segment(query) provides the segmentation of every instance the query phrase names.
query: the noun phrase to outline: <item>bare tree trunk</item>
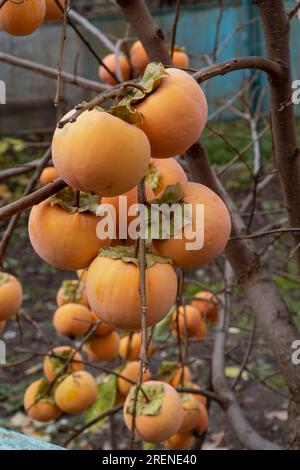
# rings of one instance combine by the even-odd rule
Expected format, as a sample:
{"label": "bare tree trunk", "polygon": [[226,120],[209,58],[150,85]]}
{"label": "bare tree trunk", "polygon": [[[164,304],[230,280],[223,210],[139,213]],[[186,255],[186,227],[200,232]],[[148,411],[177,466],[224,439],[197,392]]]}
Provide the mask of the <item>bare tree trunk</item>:
{"label": "bare tree trunk", "polygon": [[[283,75],[275,79],[270,79],[270,95],[271,119],[275,158],[275,162],[279,173],[282,189],[291,227],[300,227],[300,152],[297,141],[295,119],[291,97],[292,90],[291,83],[290,40],[290,22],[285,10],[284,0],[254,0],[259,9],[263,24],[267,54],[269,59],[280,64],[283,70]],[[297,250],[296,254],[299,273],[300,273],[300,250]],[[300,243],[300,234],[294,234],[295,242]]]}
{"label": "bare tree trunk", "polygon": [[144,1],[142,0],[116,0],[122,9],[127,19],[135,30],[145,49],[149,57],[150,61],[159,61],[166,65],[167,64],[172,64],[172,61],[168,52],[164,39],[164,35],[160,28],[154,21]]}
{"label": "bare tree trunk", "polygon": [[[249,240],[232,240],[227,244],[226,254],[246,296],[256,318],[266,337],[287,384],[290,393],[289,422],[289,429],[288,446],[300,449],[300,367],[293,364],[291,359],[292,349],[292,344],[300,335],[292,320],[291,316],[277,289],[269,275],[260,263],[255,251],[253,243]],[[199,143],[195,143],[186,153],[185,157],[194,180],[208,186],[222,197],[229,207],[232,219],[232,237],[238,236],[245,227],[239,215],[225,191],[211,169],[204,147]]]}

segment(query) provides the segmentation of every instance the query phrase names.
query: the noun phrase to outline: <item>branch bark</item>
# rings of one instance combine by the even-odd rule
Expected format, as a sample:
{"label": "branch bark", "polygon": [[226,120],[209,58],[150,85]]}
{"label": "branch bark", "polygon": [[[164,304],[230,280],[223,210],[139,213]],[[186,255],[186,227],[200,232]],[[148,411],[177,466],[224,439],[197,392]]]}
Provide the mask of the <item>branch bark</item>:
{"label": "branch bark", "polygon": [[159,61],[165,64],[172,64],[172,62],[166,45],[164,39],[164,34],[154,21],[144,1],[142,0],[117,0],[117,2],[123,11],[125,16],[135,30],[147,53],[150,61]]}
{"label": "branch bark", "polygon": [[[274,147],[274,156],[280,179],[291,227],[300,227],[300,151],[297,141],[295,118],[291,98],[292,89],[291,85],[290,36],[290,24],[283,0],[255,0],[258,6],[262,20],[268,59],[276,62],[281,65],[283,71],[283,75],[275,80],[270,80],[270,97],[272,132]],[[299,274],[300,272],[300,253],[298,250],[296,257]],[[300,234],[294,234],[295,244],[300,243]]]}
{"label": "branch bark", "polygon": [[[57,70],[54,68],[46,66],[21,58],[8,54],[0,52],[0,61],[25,69],[30,70],[33,72],[46,77],[51,78],[57,80]],[[72,74],[65,72],[61,72],[61,80],[65,82],[79,87],[91,91],[100,92],[110,88],[105,85],[91,80],[76,76]]]}
{"label": "branch bark", "polygon": [[68,185],[60,178],[58,178],[53,182],[48,184],[34,192],[18,200],[6,205],[0,209],[0,221],[4,220],[16,214],[23,212],[34,205],[39,203],[46,199],[52,195],[55,194]]}
{"label": "branch bark", "polygon": [[[261,264],[256,254],[254,245],[251,240],[244,240],[237,239],[229,241],[226,250],[226,255],[239,281],[255,317],[266,337],[287,384],[292,403],[299,403],[300,391],[300,368],[291,362],[292,343],[299,337],[299,333],[293,322],[290,314],[277,289],[269,275]],[[211,169],[204,147],[200,143],[196,143],[185,154],[186,161],[195,180],[210,187],[227,203],[232,217],[232,236],[237,237],[245,228],[244,224],[232,202]]]}

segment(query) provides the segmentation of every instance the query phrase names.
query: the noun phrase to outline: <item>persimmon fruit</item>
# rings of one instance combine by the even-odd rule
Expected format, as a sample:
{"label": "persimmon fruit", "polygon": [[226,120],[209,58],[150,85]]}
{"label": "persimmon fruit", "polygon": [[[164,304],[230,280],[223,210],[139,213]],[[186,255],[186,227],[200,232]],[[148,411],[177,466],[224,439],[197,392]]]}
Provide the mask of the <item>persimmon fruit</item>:
{"label": "persimmon fruit", "polygon": [[177,183],[183,184],[188,182],[187,177],[181,165],[177,162],[175,158],[161,159],[156,158],[152,158],[150,162],[149,168],[147,172],[146,181],[152,189],[155,195],[161,194],[168,186],[173,185]]}
{"label": "persimmon fruit", "polygon": [[194,299],[192,300],[192,304],[198,309],[202,317],[212,323],[218,323],[219,317],[219,302],[217,296],[212,293],[208,291],[201,291],[196,294]]}
{"label": "persimmon fruit", "polygon": [[[207,399],[204,395],[198,394],[194,394],[194,397],[201,403],[206,407],[207,403]],[[194,389],[195,390],[201,390],[201,387],[198,385],[194,383],[187,383],[186,382],[185,387]]]}
{"label": "persimmon fruit", "polygon": [[180,395],[184,412],[182,424],[179,431],[181,433],[186,433],[192,431],[198,424],[201,412],[201,406],[204,406],[195,398],[194,394],[181,393]]}
{"label": "persimmon fruit", "polygon": [[[93,311],[105,322],[112,325],[116,328],[128,330],[139,330],[141,326],[140,309],[139,284],[139,267],[134,257],[134,246],[130,258],[116,259],[109,257],[112,251],[108,250],[102,250],[101,254],[93,261],[89,268],[86,286],[89,303]],[[147,315],[147,326],[155,325],[167,315],[174,302],[176,296],[177,282],[175,271],[169,263],[164,263],[159,261],[146,269]]]}
{"label": "persimmon fruit", "polygon": [[85,346],[85,351],[90,359],[102,361],[108,361],[114,359],[118,354],[119,344],[120,340],[119,335],[116,331],[112,331],[112,332],[104,336],[99,336],[93,335],[89,341]]}
{"label": "persimmon fruit", "polygon": [[[126,380],[126,379],[130,380],[135,383],[136,383],[139,375],[139,371],[140,365],[139,361],[129,361],[123,368],[120,373],[125,379],[118,377],[117,381],[117,385],[118,391],[122,396],[127,396],[130,389],[133,384]],[[151,374],[148,368],[147,370],[142,372],[142,382],[148,382],[151,378]]]}
{"label": "persimmon fruit", "polygon": [[199,139],[206,124],[208,111],[206,98],[204,93],[196,81],[187,73],[182,70],[173,68],[166,69],[167,77],[163,78],[159,87],[142,101],[134,106],[143,116],[143,122],[137,126],[147,135],[151,145],[152,156],[156,158],[162,158],[173,157],[184,152]]}
{"label": "persimmon fruit", "polygon": [[51,382],[54,381],[62,370],[67,361],[72,357],[71,362],[67,366],[64,374],[76,372],[84,368],[82,361],[82,357],[80,353],[73,348],[69,346],[59,346],[54,348],[50,351],[44,359],[43,364],[43,369],[45,377]]}
{"label": "persimmon fruit", "polygon": [[184,384],[191,382],[191,372],[188,366],[182,366],[174,362],[162,362],[158,371],[158,376],[159,380],[169,383],[171,385],[175,388],[179,386],[183,383]]}
{"label": "persimmon fruit", "polygon": [[55,405],[53,398],[47,393],[47,389],[49,386],[49,382],[41,379],[36,381],[29,385],[25,392],[24,397],[24,408],[27,414],[33,419],[40,422],[48,422],[57,419],[61,415],[62,411]]}
{"label": "persimmon fruit", "polygon": [[[117,76],[117,62],[124,82],[128,80],[130,76],[130,65],[126,57],[122,54],[117,54],[112,53],[107,55],[103,58],[103,62],[114,75]],[[104,82],[109,85],[115,85],[118,83],[115,79],[102,64],[101,66],[100,64],[98,74],[99,72],[99,78]]]}
{"label": "persimmon fruit", "polygon": [[193,437],[191,433],[186,433],[184,434],[180,433],[176,433],[163,443],[164,448],[171,450],[184,450],[190,448],[193,442]]}
{"label": "persimmon fruit", "polygon": [[0,321],[5,321],[9,319],[18,312],[21,306],[23,299],[23,292],[22,287],[18,279],[14,276],[8,273],[0,272]]}
{"label": "persimmon fruit", "polygon": [[59,383],[55,390],[54,396],[57,406],[66,413],[73,414],[81,413],[91,406],[95,402],[98,392],[97,384],[93,376],[88,371],[80,371],[67,376]]}
{"label": "persimmon fruit", "polygon": [[39,178],[39,183],[43,186],[48,184],[52,182],[59,177],[57,170],[53,167],[49,166],[49,167],[44,168]]}
{"label": "persimmon fruit", "polygon": [[85,283],[78,280],[65,280],[62,284],[57,293],[56,298],[57,305],[59,306],[63,305],[67,303],[78,303],[84,305],[88,307],[89,306],[85,287]]}
{"label": "persimmon fruit", "polygon": [[110,244],[110,239],[100,240],[97,236],[96,231],[97,225],[101,218],[89,212],[69,212],[57,204],[52,205],[50,198],[31,208],[28,225],[29,236],[32,245],[35,251],[43,260],[57,268],[68,270],[73,270],[86,268],[97,255],[100,248]]}
{"label": "persimmon fruit", "polygon": [[3,331],[5,330],[6,325],[6,321],[0,321],[0,334],[4,332]]}
{"label": "persimmon fruit", "polygon": [[53,324],[56,331],[62,335],[70,337],[81,337],[85,335],[93,325],[93,316],[91,311],[85,306],[80,304],[72,303],[68,303],[61,306],[55,311],[53,319]]}
{"label": "persimmon fruit", "polygon": [[46,7],[45,0],[29,0],[23,1],[9,0],[4,4],[0,10],[0,21],[2,29],[8,33],[15,36],[24,36],[29,35],[36,31],[43,23],[46,11]]}
{"label": "persimmon fruit", "polygon": [[[185,338],[187,337],[191,337],[195,336],[198,330],[200,323],[202,320],[196,307],[194,307],[191,305],[186,305],[184,306],[179,306],[178,311],[178,327],[180,336]],[[177,309],[174,309],[171,320],[171,326],[173,334],[177,337]]]}
{"label": "persimmon fruit", "polygon": [[[140,40],[134,42],[130,50],[130,61],[133,67],[142,73],[147,66],[149,62],[149,58]],[[189,64],[189,60],[188,56],[184,50],[180,50],[180,48],[176,48],[173,53],[172,60],[174,66],[182,68],[188,68]]]}
{"label": "persimmon fruit", "polygon": [[[201,184],[190,182],[181,185],[183,196],[182,201],[190,205],[191,213],[191,223],[188,223],[182,230],[182,234],[181,238],[176,238],[172,236],[166,240],[153,240],[153,249],[162,256],[171,258],[176,265],[184,269],[198,267],[206,264],[212,261],[220,255],[225,248],[230,236],[231,228],[231,219],[227,208],[219,196],[207,187]],[[199,234],[199,227],[203,229],[203,245],[201,248],[201,242]],[[203,220],[199,220],[202,214],[197,210],[203,204],[204,212]],[[198,236],[199,247],[193,247],[192,244],[196,242],[196,236]]]}
{"label": "persimmon fruit", "polygon": [[[136,431],[140,438],[147,442],[158,443],[166,440],[179,431],[183,420],[183,409],[180,398],[175,389],[168,384],[157,381],[148,381],[143,384],[142,387],[149,401],[147,401],[142,391],[138,391],[135,424]],[[124,419],[127,427],[131,431],[132,425],[135,387],[132,387],[126,399],[124,406]]]}
{"label": "persimmon fruit", "polygon": [[[48,21],[56,21],[62,18],[63,16],[63,12],[58,6],[55,1],[56,0],[45,0],[46,2],[46,9],[45,20]],[[60,3],[63,8],[66,0],[59,0],[59,4]]]}
{"label": "persimmon fruit", "polygon": [[[150,143],[144,132],[119,118],[106,112],[93,109],[80,115],[74,123],[68,123],[62,128],[57,128],[54,133],[52,145],[52,154],[54,165],[65,182],[74,188],[88,193],[92,191],[101,196],[115,196],[125,193],[137,185],[146,173],[150,159]],[[65,117],[69,117],[75,111],[70,111]]]}
{"label": "persimmon fruit", "polygon": [[[101,320],[94,333],[94,335],[101,337],[109,334],[115,329],[110,325]],[[100,320],[99,319],[95,312],[91,312],[92,314],[92,318],[94,323],[95,323]]]}
{"label": "persimmon fruit", "polygon": [[202,434],[204,432],[205,432],[208,426],[209,422],[208,412],[207,409],[203,403],[199,403],[200,405],[200,414],[198,418],[198,420],[194,429],[198,432]]}
{"label": "persimmon fruit", "polygon": [[[122,337],[120,341],[119,354],[122,358],[134,361],[138,359],[139,357],[141,346],[141,332],[135,332],[131,335],[126,335]],[[151,340],[148,346],[148,356],[151,355],[154,349],[152,341]]]}

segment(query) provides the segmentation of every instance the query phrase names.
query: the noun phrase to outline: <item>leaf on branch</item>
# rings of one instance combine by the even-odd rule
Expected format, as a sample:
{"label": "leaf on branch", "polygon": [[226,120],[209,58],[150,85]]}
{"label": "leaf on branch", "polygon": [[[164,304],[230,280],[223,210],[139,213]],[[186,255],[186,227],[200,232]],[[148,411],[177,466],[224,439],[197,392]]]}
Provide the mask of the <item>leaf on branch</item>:
{"label": "leaf on branch", "polygon": [[55,195],[51,196],[50,200],[51,206],[58,205],[65,211],[69,213],[73,213],[78,212],[80,213],[89,212],[96,215],[97,208],[99,204],[99,197],[96,195],[90,195],[80,191],[79,207],[75,206],[76,193],[74,189],[70,187],[67,187]]}
{"label": "leaf on branch", "polygon": [[[97,399],[94,403],[85,413],[85,418],[86,422],[87,422],[108,411],[114,407],[117,395],[117,378],[114,374],[110,374],[105,378],[103,382],[98,385],[98,395]],[[99,429],[104,425],[108,418],[106,417],[91,427],[90,430],[95,433]]]}

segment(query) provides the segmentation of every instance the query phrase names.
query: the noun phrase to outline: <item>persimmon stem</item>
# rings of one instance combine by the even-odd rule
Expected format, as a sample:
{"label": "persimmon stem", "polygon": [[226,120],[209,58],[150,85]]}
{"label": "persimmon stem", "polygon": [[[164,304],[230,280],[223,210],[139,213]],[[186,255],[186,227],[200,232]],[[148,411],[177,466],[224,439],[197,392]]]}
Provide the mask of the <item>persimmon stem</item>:
{"label": "persimmon stem", "polygon": [[75,207],[78,208],[80,207],[80,192],[81,191],[77,190],[75,192]]}

